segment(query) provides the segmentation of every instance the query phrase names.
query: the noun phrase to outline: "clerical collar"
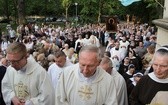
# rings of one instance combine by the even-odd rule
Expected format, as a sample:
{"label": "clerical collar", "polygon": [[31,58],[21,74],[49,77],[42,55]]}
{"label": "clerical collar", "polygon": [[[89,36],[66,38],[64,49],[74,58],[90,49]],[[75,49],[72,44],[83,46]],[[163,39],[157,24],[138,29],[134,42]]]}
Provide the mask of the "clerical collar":
{"label": "clerical collar", "polygon": [[26,72],[27,64],[25,66],[21,68],[18,72],[21,73],[25,73]]}
{"label": "clerical collar", "polygon": [[78,70],[79,78],[81,81],[86,81],[88,83],[92,83],[92,80],[93,82],[96,77],[98,73],[98,71],[97,69],[93,76],[89,77],[88,78],[83,76],[83,75],[80,71],[80,69]]}
{"label": "clerical collar", "polygon": [[157,82],[162,83],[168,83],[168,78],[164,79],[160,79],[155,76],[154,72],[148,74],[151,79]]}

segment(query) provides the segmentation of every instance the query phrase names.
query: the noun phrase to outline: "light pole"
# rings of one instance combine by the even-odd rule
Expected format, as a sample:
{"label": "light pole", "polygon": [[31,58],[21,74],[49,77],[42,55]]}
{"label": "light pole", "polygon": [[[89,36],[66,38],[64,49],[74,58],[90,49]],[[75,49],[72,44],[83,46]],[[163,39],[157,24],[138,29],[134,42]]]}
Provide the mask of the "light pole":
{"label": "light pole", "polygon": [[77,7],[78,3],[75,3],[76,9],[76,18],[75,16],[76,26],[77,26],[78,17],[77,14]]}

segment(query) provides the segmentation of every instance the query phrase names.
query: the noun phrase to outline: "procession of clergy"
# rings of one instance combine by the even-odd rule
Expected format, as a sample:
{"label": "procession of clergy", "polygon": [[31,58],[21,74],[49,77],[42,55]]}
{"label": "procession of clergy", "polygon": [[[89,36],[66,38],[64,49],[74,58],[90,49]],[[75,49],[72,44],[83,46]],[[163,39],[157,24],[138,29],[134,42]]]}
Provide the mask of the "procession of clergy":
{"label": "procession of clergy", "polygon": [[[1,65],[0,67],[5,67],[4,77],[2,77],[0,101],[0,105],[144,105],[149,104],[154,105],[158,104],[161,105],[165,105],[168,103],[166,99],[168,88],[168,45],[161,46],[156,49],[156,37],[154,29],[152,27],[144,25],[131,26],[119,26],[118,31],[115,35],[115,40],[110,32],[105,31],[103,27],[87,25],[76,30],[71,28],[62,30],[59,27],[55,28],[46,26],[41,28],[49,30],[47,32],[44,30],[45,36],[39,36],[41,31],[40,28],[32,34],[25,35],[21,41],[11,39],[9,43],[4,39],[3,43],[1,43],[1,48],[4,48],[4,41],[9,45],[2,52]],[[105,51],[99,50],[102,45],[106,46]],[[45,65],[45,61],[47,61],[48,66]]]}

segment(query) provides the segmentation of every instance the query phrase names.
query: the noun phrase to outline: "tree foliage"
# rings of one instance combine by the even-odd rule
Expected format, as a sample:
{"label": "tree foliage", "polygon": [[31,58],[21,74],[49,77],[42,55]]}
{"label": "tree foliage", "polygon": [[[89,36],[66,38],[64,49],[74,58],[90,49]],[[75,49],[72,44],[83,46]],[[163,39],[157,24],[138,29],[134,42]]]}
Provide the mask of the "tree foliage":
{"label": "tree foliage", "polygon": [[68,17],[68,10],[72,2],[71,0],[63,0],[62,3],[62,5],[65,10],[66,20]]}
{"label": "tree foliage", "polygon": [[[73,17],[75,17],[75,10],[76,8],[74,2],[78,3],[77,10],[78,8],[78,15],[80,22],[85,23],[96,22],[100,22],[100,17],[103,15],[107,15],[111,16],[116,15],[121,19],[125,19],[126,15],[127,14],[134,15],[141,19],[144,22],[148,22],[154,19],[158,18],[162,18],[163,12],[159,12],[164,10],[163,9],[158,3],[163,4],[165,0],[141,0],[140,2],[136,2],[126,7],[122,6],[119,0],[24,0],[25,6],[25,16],[35,15],[46,16],[55,16],[57,17],[64,16],[68,19],[68,16]],[[0,16],[6,16],[4,17],[9,18],[11,17],[15,19],[15,21],[18,17],[18,0],[0,0]]]}

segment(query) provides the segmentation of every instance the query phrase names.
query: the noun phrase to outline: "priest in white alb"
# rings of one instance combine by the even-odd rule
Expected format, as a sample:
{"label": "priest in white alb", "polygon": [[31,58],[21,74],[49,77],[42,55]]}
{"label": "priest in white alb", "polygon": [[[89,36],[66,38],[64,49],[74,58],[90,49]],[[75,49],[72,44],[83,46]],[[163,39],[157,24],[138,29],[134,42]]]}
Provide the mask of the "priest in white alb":
{"label": "priest in white alb", "polygon": [[62,73],[58,82],[55,94],[55,105],[118,105],[117,100],[117,94],[115,85],[114,80],[111,76],[99,67],[98,67],[101,60],[100,51],[96,46],[91,45],[87,46],[88,45],[84,46],[83,46],[79,53],[79,63],[74,65],[75,66],[70,66],[64,69]]}

